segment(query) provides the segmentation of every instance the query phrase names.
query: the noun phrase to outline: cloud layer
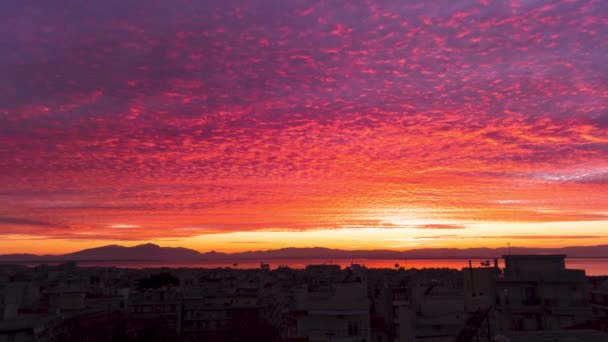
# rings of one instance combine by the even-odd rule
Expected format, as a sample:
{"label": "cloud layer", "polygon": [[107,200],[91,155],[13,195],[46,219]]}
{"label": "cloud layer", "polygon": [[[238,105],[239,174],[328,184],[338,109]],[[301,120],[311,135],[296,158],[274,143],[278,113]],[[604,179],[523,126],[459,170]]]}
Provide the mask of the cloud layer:
{"label": "cloud layer", "polygon": [[539,222],[608,220],[608,63],[608,3],[601,1],[362,1],[337,3],[316,1],[149,1],[145,4],[113,0],[96,3],[63,0],[40,4],[9,1],[0,3],[0,185],[0,234],[20,234],[73,239],[144,239],[182,237],[229,231],[361,228],[466,229],[466,221]]}

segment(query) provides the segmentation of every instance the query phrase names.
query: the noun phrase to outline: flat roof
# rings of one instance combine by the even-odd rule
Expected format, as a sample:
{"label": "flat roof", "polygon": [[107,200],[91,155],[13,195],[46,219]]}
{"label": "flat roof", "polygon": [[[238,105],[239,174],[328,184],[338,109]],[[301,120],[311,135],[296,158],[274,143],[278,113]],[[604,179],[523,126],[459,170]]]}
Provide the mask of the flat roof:
{"label": "flat roof", "polygon": [[513,342],[604,342],[608,341],[608,334],[600,331],[592,330],[555,330],[551,331],[518,332],[511,333],[507,335],[509,339],[506,341]]}

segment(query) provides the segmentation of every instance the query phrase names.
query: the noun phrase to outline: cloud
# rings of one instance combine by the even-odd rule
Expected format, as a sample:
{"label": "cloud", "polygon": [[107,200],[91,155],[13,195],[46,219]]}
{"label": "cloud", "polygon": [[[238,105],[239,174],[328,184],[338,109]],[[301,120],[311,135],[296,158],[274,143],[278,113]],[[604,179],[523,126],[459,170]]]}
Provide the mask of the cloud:
{"label": "cloud", "polygon": [[13,226],[28,226],[49,227],[56,228],[62,226],[57,224],[48,222],[30,219],[23,218],[7,217],[0,217],[0,225]]}
{"label": "cloud", "polygon": [[255,241],[251,240],[253,241],[228,241],[228,243],[235,244],[250,244],[261,245],[265,243],[265,241]]}
{"label": "cloud", "polygon": [[608,238],[608,235],[505,235],[503,236],[481,236],[475,238],[498,239],[510,239],[543,240],[559,240],[582,239],[599,239]]}
{"label": "cloud", "polygon": [[[24,233],[69,238],[139,239],[185,237],[216,232],[377,228],[466,229],[462,224],[399,226],[389,221],[434,220],[441,222],[518,222],[603,221],[606,217],[592,213],[608,211],[607,63],[608,47],[602,40],[608,33],[604,18],[608,8],[606,1],[529,1],[514,9],[500,2],[486,6],[477,0],[367,4],[302,4],[277,0],[230,2],[182,2],[171,6],[155,0],[143,7],[117,0],[84,2],[63,8],[47,4],[0,3],[0,49],[11,52],[0,56],[0,170],[3,224]],[[131,221],[138,229],[109,230],[108,225]]]}
{"label": "cloud", "polygon": [[424,224],[422,225],[418,225],[412,226],[412,228],[419,229],[466,229],[467,227],[463,225],[455,224]]}
{"label": "cloud", "polygon": [[446,235],[435,235],[431,236],[412,237],[411,239],[418,240],[432,240],[436,239],[457,240],[490,239],[507,240],[567,240],[580,240],[603,239],[608,238],[608,235],[509,235],[479,236]]}
{"label": "cloud", "polygon": [[531,177],[542,179],[549,181],[560,182],[586,183],[595,184],[608,184],[608,168],[590,168],[588,169],[580,169],[572,171],[556,173],[557,172],[535,173],[530,174]]}
{"label": "cloud", "polygon": [[417,240],[427,240],[442,239],[446,239],[457,238],[455,239],[462,237],[459,235],[435,235],[431,236],[421,236],[413,237],[410,239]]}

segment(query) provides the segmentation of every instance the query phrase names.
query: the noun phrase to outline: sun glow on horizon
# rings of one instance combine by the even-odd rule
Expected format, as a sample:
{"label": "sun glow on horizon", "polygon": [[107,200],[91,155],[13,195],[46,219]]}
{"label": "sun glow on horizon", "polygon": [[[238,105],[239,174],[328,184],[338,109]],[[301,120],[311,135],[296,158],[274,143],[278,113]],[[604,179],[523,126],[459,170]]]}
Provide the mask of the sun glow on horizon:
{"label": "sun glow on horizon", "polygon": [[[89,239],[68,240],[58,239],[52,244],[45,237],[17,236],[6,236],[0,243],[3,254],[20,253],[41,254],[41,250],[51,254],[60,254],[103,245],[114,244],[130,246],[146,243],[152,243],[169,247],[184,247],[201,251],[234,252],[253,251],[294,247],[298,248],[321,247],[350,250],[406,250],[422,248],[468,248],[483,247],[494,248],[503,247],[510,243],[513,247],[544,247],[587,246],[608,244],[607,220],[590,222],[520,223],[469,223],[466,229],[450,225],[446,227],[427,224],[388,228],[367,228],[359,227],[332,229],[311,229],[303,231],[281,230],[217,233],[179,238],[165,238],[133,241],[115,240],[100,241],[95,239],[95,234],[89,234]],[[575,234],[574,231],[584,231],[586,234]],[[552,231],[549,235],[541,233],[548,230]]]}

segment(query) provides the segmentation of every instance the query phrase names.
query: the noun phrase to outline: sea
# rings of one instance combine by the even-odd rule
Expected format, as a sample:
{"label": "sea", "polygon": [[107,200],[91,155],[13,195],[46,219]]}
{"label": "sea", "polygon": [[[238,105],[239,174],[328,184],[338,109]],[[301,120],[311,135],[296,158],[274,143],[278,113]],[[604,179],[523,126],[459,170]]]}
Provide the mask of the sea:
{"label": "sea", "polygon": [[[481,267],[485,264],[493,265],[493,260],[479,259],[332,259],[274,259],[264,260],[248,259],[246,260],[215,260],[200,262],[185,262],[181,263],[156,261],[81,261],[77,264],[82,267],[109,267],[132,268],[219,268],[248,269],[260,268],[262,263],[267,264],[272,269],[285,266],[296,269],[302,269],[309,265],[328,264],[339,265],[343,268],[355,264],[371,268],[402,268],[409,269],[440,268],[461,269],[469,266],[469,261],[473,267]],[[608,258],[566,258],[566,268],[585,270],[588,276],[608,276]],[[28,266],[36,266],[41,263],[24,263]],[[499,267],[504,267],[502,259],[499,259]]]}

